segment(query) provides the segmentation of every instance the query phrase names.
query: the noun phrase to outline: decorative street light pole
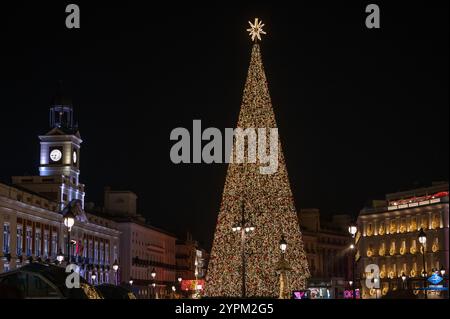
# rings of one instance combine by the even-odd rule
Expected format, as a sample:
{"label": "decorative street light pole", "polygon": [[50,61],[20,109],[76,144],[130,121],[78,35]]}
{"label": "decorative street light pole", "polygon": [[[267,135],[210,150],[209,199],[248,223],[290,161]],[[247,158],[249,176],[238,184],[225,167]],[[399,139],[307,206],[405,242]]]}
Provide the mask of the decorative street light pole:
{"label": "decorative street light pole", "polygon": [[152,268],[151,273],[152,280],[153,282],[152,281],[153,294],[154,298],[156,295],[155,289],[156,285],[155,280],[156,276],[156,272],[155,268]]}
{"label": "decorative street light pole", "polygon": [[71,256],[70,251],[71,241],[70,237],[71,229],[73,226],[75,222],[75,217],[73,213],[69,210],[64,216],[64,224],[67,228],[67,237],[68,241],[67,246],[67,264],[70,264],[71,262]]}
{"label": "decorative street light pole", "polygon": [[64,256],[61,250],[61,248],[60,248],[57,254],[56,258],[59,263],[60,265],[64,259]]}
{"label": "decorative street light pole", "polygon": [[350,244],[350,248],[353,252],[352,257],[352,276],[353,278],[351,286],[353,299],[356,299],[356,287],[355,283],[356,283],[355,279],[356,257],[356,248],[355,250],[356,241],[355,236],[357,232],[357,225],[353,223],[349,226],[348,230],[352,237],[353,241],[351,245]]}
{"label": "decorative street light pole", "polygon": [[[440,273],[444,281],[444,285],[443,285],[445,288],[445,281],[446,281],[445,277],[446,271],[443,265],[442,265],[440,269]],[[447,290],[448,288],[448,283],[447,285]],[[445,297],[445,292],[443,293],[444,295]]]}
{"label": "decorative street light pole", "polygon": [[403,285],[403,289],[407,289],[407,286],[406,281],[407,277],[405,273],[403,271],[401,277]]}
{"label": "decorative street light pole", "polygon": [[276,270],[280,272],[280,284],[279,299],[285,299],[289,298],[286,292],[286,288],[288,287],[287,278],[287,272],[291,270],[291,268],[288,263],[285,259],[285,253],[287,249],[287,243],[284,237],[284,235],[282,235],[279,245],[281,252],[281,256]]}
{"label": "decorative street light pole", "polygon": [[232,231],[235,232],[241,232],[241,254],[242,270],[241,275],[242,273],[242,298],[246,298],[246,258],[245,253],[246,233],[256,230],[254,226],[249,225],[245,219],[245,202],[243,201],[242,200],[241,218],[239,222],[232,226]]}
{"label": "decorative street light pole", "polygon": [[115,279],[115,284],[117,287],[118,283],[118,272],[119,266],[117,260],[115,260],[113,266],[112,264],[113,271],[114,269]]}
{"label": "decorative street light pole", "polygon": [[425,299],[427,299],[427,295],[428,295],[426,288],[427,272],[426,267],[426,263],[425,254],[427,237],[422,227],[419,232],[418,239],[422,246],[423,267],[423,273],[424,285],[423,289],[424,288]]}

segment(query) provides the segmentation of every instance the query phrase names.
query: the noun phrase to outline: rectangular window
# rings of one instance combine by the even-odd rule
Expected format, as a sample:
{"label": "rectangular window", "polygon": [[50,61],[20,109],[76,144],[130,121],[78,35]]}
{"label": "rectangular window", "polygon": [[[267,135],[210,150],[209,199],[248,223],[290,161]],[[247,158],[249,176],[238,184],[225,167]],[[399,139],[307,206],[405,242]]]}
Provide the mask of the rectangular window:
{"label": "rectangular window", "polygon": [[109,251],[109,245],[107,242],[105,245],[105,264],[109,265],[108,264],[110,263],[109,256],[110,252]]}
{"label": "rectangular window", "polygon": [[109,278],[109,272],[106,272],[105,275],[105,281],[106,283],[110,283]]}
{"label": "rectangular window", "polygon": [[95,241],[94,248],[94,264],[97,264],[98,262],[98,241]]}
{"label": "rectangular window", "polygon": [[117,259],[118,261],[117,250],[117,246],[115,245],[114,244],[113,251],[114,263]]}
{"label": "rectangular window", "polygon": [[67,253],[67,249],[68,241],[67,241],[68,239],[66,234],[64,234],[63,237],[63,244],[62,251],[65,255],[66,257]]}
{"label": "rectangular window", "polygon": [[91,240],[89,240],[89,258],[91,259],[91,263],[92,263],[93,257],[93,241]]}
{"label": "rectangular window", "polygon": [[88,250],[87,239],[84,239],[83,244],[83,257],[86,258],[88,257],[87,252],[88,254]]}
{"label": "rectangular window", "polygon": [[3,232],[3,253],[5,254],[9,254],[10,250],[10,224],[7,222],[4,223]]}
{"label": "rectangular window", "polygon": [[44,234],[44,252],[43,252],[45,257],[47,258],[48,257],[49,249],[49,235],[48,231],[45,231]]}
{"label": "rectangular window", "polygon": [[57,251],[57,233],[52,233],[51,251],[52,257],[55,258],[58,252]]}
{"label": "rectangular window", "polygon": [[32,255],[32,231],[31,227],[27,227],[26,232],[26,254],[28,257]]}
{"label": "rectangular window", "polygon": [[36,229],[35,236],[35,256],[41,256],[41,234],[40,229]]}
{"label": "rectangular window", "polygon": [[16,245],[17,249],[16,254],[17,252],[17,256],[21,256],[22,255],[23,243],[23,230],[21,225],[18,225],[17,228]]}
{"label": "rectangular window", "polygon": [[104,245],[102,241],[100,244],[100,264],[104,265],[103,264],[104,262]]}

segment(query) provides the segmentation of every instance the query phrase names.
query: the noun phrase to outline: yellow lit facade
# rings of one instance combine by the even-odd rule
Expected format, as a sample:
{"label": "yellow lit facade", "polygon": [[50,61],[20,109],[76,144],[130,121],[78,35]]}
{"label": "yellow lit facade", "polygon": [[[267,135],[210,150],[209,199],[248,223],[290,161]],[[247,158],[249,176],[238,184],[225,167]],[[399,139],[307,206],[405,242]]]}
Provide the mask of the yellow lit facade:
{"label": "yellow lit facade", "polygon": [[[418,189],[403,193],[387,194],[386,201],[378,202],[374,207],[362,209],[358,218],[358,229],[361,235],[357,245],[358,252],[361,257],[358,261],[358,271],[363,298],[379,298],[387,293],[401,289],[410,289],[416,294],[423,296],[423,292],[416,289],[424,286],[425,281],[422,277],[424,267],[429,276],[432,270],[438,270],[443,266],[448,272],[449,260],[449,219],[448,184],[440,183],[427,188]],[[367,265],[376,264],[379,268],[379,286],[375,289],[366,279],[373,282],[373,273],[365,273]],[[425,265],[423,264],[422,245],[418,240],[419,229],[424,228],[427,238],[425,249]],[[428,298],[442,298],[441,292],[428,292]],[[404,283],[401,277],[403,273],[407,276]]]}

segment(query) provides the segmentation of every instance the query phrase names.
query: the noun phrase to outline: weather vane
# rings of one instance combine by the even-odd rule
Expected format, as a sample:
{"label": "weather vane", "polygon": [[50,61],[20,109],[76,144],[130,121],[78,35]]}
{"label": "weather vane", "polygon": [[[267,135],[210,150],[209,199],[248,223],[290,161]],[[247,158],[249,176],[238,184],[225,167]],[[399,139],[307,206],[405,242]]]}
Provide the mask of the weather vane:
{"label": "weather vane", "polygon": [[263,25],[261,20],[260,22],[258,18],[255,18],[255,21],[253,25],[249,20],[250,28],[246,30],[248,31],[251,37],[252,41],[256,41],[257,40],[261,41],[261,34],[266,34],[266,32],[261,29],[265,26]]}

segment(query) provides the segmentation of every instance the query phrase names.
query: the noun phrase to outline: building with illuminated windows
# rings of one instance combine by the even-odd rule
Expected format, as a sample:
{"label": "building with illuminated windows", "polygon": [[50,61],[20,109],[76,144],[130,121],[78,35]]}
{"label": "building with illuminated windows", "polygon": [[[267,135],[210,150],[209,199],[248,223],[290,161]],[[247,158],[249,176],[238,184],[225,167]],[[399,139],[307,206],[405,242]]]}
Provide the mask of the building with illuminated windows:
{"label": "building with illuminated windows", "polygon": [[84,207],[84,185],[79,182],[80,147],[82,142],[80,134],[73,120],[73,110],[71,102],[63,96],[60,87],[50,108],[50,130],[45,134],[40,136],[40,157],[39,176],[13,176],[12,185],[0,184],[0,224],[2,228],[2,235],[0,239],[0,272],[8,271],[34,261],[55,263],[58,252],[70,259],[80,265],[80,274],[93,284],[114,283],[118,274],[113,271],[112,266],[115,260],[119,261],[119,242],[120,232],[118,226],[114,221],[91,214],[86,214],[87,220],[75,222],[70,234],[70,246],[68,242],[67,229],[63,223],[62,208],[73,200],[80,200]]}
{"label": "building with illuminated windows", "polygon": [[206,250],[199,246],[199,242],[193,239],[191,234],[188,232],[185,239],[178,239],[176,243],[176,255],[177,277],[182,279],[180,285],[182,292],[186,295],[203,290],[207,268],[209,255]]}
{"label": "building with illuminated windows", "polygon": [[176,273],[175,250],[176,236],[168,232],[148,224],[145,219],[137,213],[136,194],[130,191],[116,191],[106,188],[104,195],[104,207],[101,212],[96,213],[114,220],[120,231],[120,241],[121,245],[120,258],[120,272],[122,284],[130,285],[137,298],[143,299],[152,298],[165,298],[169,296],[172,291],[172,286],[176,284]]}
{"label": "building with illuminated windows", "polygon": [[[448,183],[433,183],[433,186],[402,192],[387,194],[385,200],[374,202],[372,206],[361,211],[357,221],[359,231],[356,236],[357,248],[357,264],[363,298],[379,298],[391,292],[403,289],[410,289],[419,297],[425,297],[422,288],[430,285],[426,279],[433,273],[442,269],[448,272],[449,262],[449,194]],[[420,229],[424,230],[426,237],[424,256],[422,246],[418,239]],[[429,298],[438,298],[443,296],[443,292],[430,290],[427,296]]]}
{"label": "building with illuminated windows", "polygon": [[299,209],[298,215],[305,251],[311,275],[307,282],[310,292],[311,298],[328,299],[333,299],[344,298],[344,294],[351,276],[351,252],[349,248],[351,238],[348,233],[348,226],[351,219],[349,215],[334,215],[330,221],[321,219],[320,210],[316,208]]}

